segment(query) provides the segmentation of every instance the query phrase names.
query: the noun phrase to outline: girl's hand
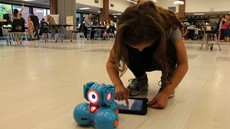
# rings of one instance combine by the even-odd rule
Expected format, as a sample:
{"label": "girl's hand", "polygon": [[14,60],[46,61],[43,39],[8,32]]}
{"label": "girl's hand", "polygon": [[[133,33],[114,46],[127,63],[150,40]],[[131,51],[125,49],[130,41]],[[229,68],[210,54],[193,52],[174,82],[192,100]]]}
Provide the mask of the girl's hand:
{"label": "girl's hand", "polygon": [[167,107],[168,99],[168,95],[163,93],[164,92],[159,92],[152,100],[147,103],[150,107],[157,109],[163,109]]}
{"label": "girl's hand", "polygon": [[129,97],[129,93],[127,89],[122,85],[119,85],[115,86],[116,100],[120,101],[121,100],[125,100],[127,106],[128,105],[129,105],[128,99]]}

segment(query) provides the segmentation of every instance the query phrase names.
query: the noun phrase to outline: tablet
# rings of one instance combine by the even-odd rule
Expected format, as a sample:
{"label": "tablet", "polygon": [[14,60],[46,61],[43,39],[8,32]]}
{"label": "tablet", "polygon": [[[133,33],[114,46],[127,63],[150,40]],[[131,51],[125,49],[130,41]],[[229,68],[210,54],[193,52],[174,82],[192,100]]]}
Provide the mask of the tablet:
{"label": "tablet", "polygon": [[131,114],[144,115],[147,113],[147,109],[148,105],[147,106],[148,99],[146,98],[130,98],[128,99],[129,101],[129,106],[127,106],[124,100],[122,101],[117,101],[116,99],[116,103],[118,104],[119,113]]}

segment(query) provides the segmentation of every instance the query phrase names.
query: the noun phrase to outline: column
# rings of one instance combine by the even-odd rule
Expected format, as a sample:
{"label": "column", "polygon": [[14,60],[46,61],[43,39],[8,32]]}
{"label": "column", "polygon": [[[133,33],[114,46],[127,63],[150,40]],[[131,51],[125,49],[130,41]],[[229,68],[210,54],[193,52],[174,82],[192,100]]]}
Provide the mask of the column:
{"label": "column", "polygon": [[181,19],[185,18],[186,13],[185,12],[185,6],[186,2],[185,4],[186,0],[181,0],[179,1],[184,1],[184,4],[183,5],[179,5],[179,11],[178,18]]}
{"label": "column", "polygon": [[[68,23],[67,22],[67,17],[71,17],[72,21],[71,25],[72,23],[72,25],[76,25],[76,0],[57,0],[57,12],[59,13],[57,13],[59,16],[59,24],[70,24]],[[65,38],[69,39],[71,36],[71,35],[70,31],[66,31],[69,29],[70,29],[70,27],[66,27],[66,29],[62,29],[62,33],[66,34],[65,35]],[[75,31],[76,27],[76,26],[72,26],[72,27]]]}
{"label": "column", "polygon": [[109,19],[109,0],[103,0],[103,8],[100,9],[101,13],[100,14],[100,21],[104,21],[108,19]]}
{"label": "column", "polygon": [[73,16],[73,20],[74,20],[73,22],[75,26],[76,22],[76,0],[58,0],[58,8],[59,20],[59,24],[65,24],[66,22],[66,17],[69,16]]}
{"label": "column", "polygon": [[57,11],[58,8],[58,4],[57,0],[50,0],[50,10],[51,14],[57,14],[58,13],[58,9]]}

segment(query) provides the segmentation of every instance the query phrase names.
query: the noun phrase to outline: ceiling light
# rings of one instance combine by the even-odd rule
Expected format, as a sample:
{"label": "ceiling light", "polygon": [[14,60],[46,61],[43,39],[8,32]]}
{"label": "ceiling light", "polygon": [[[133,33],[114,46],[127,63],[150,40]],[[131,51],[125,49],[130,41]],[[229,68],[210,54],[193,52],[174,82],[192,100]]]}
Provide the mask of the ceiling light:
{"label": "ceiling light", "polygon": [[[136,4],[138,3],[138,0],[126,0],[129,2]],[[153,2],[157,2],[157,0],[152,0]]]}
{"label": "ceiling light", "polygon": [[133,0],[127,0],[127,1],[132,3],[137,4],[137,2]]}
{"label": "ceiling light", "polygon": [[37,13],[43,13],[45,11],[41,10],[38,9],[34,11]]}
{"label": "ceiling light", "polygon": [[34,0],[22,0],[28,2],[32,1],[36,1]]}
{"label": "ceiling light", "polygon": [[86,10],[91,9],[89,7],[85,7],[83,8],[79,8],[79,10]]}
{"label": "ceiling light", "polygon": [[202,15],[206,15],[203,13],[193,13],[193,15],[199,15],[197,16]]}
{"label": "ceiling light", "polygon": [[178,1],[174,1],[174,5],[184,5],[184,1],[176,0]]}

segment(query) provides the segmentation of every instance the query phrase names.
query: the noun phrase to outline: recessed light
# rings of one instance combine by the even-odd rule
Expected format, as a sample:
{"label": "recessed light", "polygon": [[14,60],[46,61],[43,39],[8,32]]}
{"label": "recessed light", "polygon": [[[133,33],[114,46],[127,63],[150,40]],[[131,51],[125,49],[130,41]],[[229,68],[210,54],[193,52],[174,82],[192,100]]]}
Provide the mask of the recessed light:
{"label": "recessed light", "polygon": [[184,3],[184,1],[176,0],[178,1],[174,1],[174,5],[183,5]]}
{"label": "recessed light", "polygon": [[82,7],[84,8],[79,8],[79,10],[87,10],[91,8],[88,7]]}
{"label": "recessed light", "polygon": [[133,0],[126,0],[129,2],[136,4],[137,2]]}
{"label": "recessed light", "polygon": [[35,0],[22,0],[25,1],[29,1],[27,2],[32,1],[37,1]]}

